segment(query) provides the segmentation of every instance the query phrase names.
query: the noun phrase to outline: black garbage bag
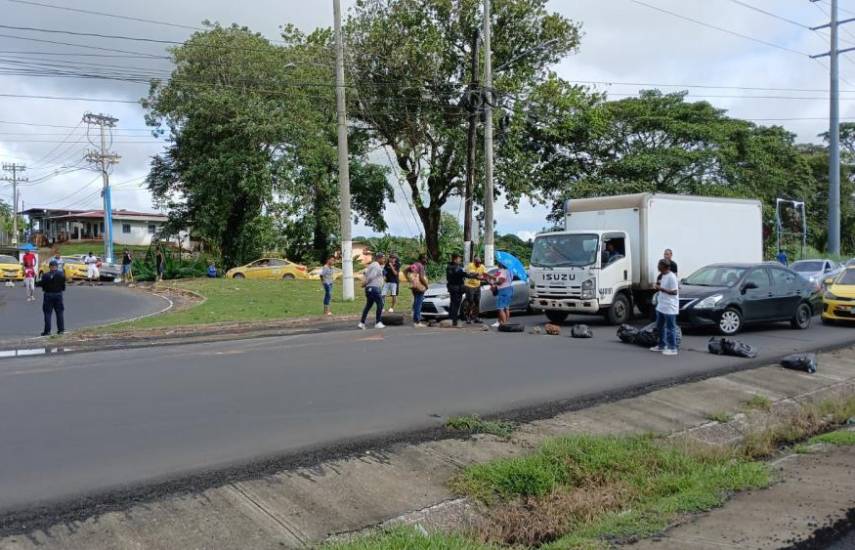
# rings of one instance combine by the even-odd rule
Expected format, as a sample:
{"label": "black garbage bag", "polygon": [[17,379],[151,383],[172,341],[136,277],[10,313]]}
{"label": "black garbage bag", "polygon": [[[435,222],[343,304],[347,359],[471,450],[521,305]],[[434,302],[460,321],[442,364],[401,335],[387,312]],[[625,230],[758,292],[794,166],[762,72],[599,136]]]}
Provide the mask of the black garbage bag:
{"label": "black garbage bag", "polygon": [[631,325],[627,324],[623,324],[619,326],[617,332],[617,336],[622,342],[630,344],[634,344],[637,338],[639,330],[635,327]]}
{"label": "black garbage bag", "polygon": [[708,343],[708,351],[713,354],[749,358],[755,358],[757,355],[757,351],[754,347],[737,340],[729,338],[712,337]]}
{"label": "black garbage bag", "polygon": [[817,363],[816,354],[812,353],[806,353],[804,354],[794,354],[787,356],[782,359],[780,364],[785,368],[803,371],[809,373],[815,373],[817,370]]}
{"label": "black garbage bag", "polygon": [[582,324],[574,324],[571,330],[571,336],[574,338],[593,338],[593,333],[591,329],[588,325]]}

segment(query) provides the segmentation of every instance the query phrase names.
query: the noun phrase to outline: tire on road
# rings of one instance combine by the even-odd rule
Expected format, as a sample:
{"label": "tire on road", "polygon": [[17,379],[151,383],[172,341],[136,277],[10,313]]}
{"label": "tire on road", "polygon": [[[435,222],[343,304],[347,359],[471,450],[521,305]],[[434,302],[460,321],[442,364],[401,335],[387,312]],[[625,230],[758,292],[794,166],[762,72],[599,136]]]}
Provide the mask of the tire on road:
{"label": "tire on road", "polygon": [[569,312],[558,311],[546,310],[545,314],[549,321],[555,324],[560,324],[564,322],[568,316]]}
{"label": "tire on road", "polygon": [[404,314],[398,314],[392,313],[390,314],[383,314],[381,318],[382,323],[387,326],[402,326],[404,323]]}
{"label": "tire on road", "polygon": [[803,301],[797,308],[791,321],[791,327],[798,330],[804,330],[810,327],[813,313],[811,306]]}
{"label": "tire on road", "polygon": [[632,311],[630,303],[625,294],[618,294],[615,298],[611,307],[606,312],[606,318],[610,325],[620,325],[628,322],[632,316]]}
{"label": "tire on road", "polygon": [[525,328],[524,325],[516,323],[507,323],[498,327],[498,332],[515,333],[519,333],[524,332]]}
{"label": "tire on road", "polygon": [[733,307],[728,307],[722,314],[719,320],[718,327],[719,333],[726,336],[731,336],[739,333],[743,327],[743,318],[741,312],[737,309]]}

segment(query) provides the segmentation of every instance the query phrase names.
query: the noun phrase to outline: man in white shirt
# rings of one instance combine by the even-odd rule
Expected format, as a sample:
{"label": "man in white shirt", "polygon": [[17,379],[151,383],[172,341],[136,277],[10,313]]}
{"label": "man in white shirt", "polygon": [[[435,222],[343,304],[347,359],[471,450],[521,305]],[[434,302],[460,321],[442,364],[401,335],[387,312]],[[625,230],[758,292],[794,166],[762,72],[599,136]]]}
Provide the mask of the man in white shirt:
{"label": "man in white shirt", "polygon": [[94,256],[91,250],[88,255],[84,258],[84,262],[87,267],[87,277],[90,283],[90,284],[100,279],[100,274],[98,268],[98,258]]}
{"label": "man in white shirt", "polygon": [[651,349],[651,351],[660,352],[668,356],[674,356],[678,354],[676,333],[677,319],[679,312],[679,284],[676,276],[670,269],[670,262],[664,259],[659,261],[658,267],[660,275],[655,287],[658,292],[657,297],[656,315],[659,344]]}

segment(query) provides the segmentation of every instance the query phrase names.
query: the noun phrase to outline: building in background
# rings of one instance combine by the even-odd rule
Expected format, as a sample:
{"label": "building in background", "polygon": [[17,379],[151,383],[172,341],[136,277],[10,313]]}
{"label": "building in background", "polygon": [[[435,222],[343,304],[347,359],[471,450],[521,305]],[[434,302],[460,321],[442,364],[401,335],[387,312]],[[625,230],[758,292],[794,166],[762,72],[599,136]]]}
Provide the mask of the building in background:
{"label": "building in background", "polygon": [[[104,210],[39,209],[34,208],[22,212],[30,221],[30,239],[41,247],[66,242],[103,240],[104,226]],[[118,246],[131,245],[149,245],[155,240],[186,247],[190,244],[186,235],[178,236],[166,236],[161,234],[168,217],[162,214],[138,212],[126,210],[113,210],[112,214],[113,224],[113,243]]]}

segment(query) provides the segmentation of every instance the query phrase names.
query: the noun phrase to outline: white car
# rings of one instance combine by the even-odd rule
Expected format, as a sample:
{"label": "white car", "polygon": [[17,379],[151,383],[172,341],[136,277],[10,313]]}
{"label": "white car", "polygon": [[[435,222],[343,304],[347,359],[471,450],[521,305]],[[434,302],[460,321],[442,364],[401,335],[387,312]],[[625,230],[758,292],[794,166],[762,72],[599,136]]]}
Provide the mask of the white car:
{"label": "white car", "polygon": [[[422,316],[427,319],[441,319],[450,317],[449,311],[450,307],[450,297],[445,283],[435,283],[430,285],[426,292],[422,309]],[[528,311],[529,303],[529,287],[527,282],[515,278],[511,285],[514,291],[510,311],[523,312]],[[490,287],[485,285],[481,289],[480,311],[482,314],[496,312],[496,297],[490,292]],[[498,268],[493,268],[487,272],[493,275]]]}
{"label": "white car", "polygon": [[809,260],[800,260],[792,263],[789,267],[803,278],[812,283],[816,289],[822,288],[825,279],[835,276],[842,271],[843,267],[831,260],[827,259],[813,259]]}

